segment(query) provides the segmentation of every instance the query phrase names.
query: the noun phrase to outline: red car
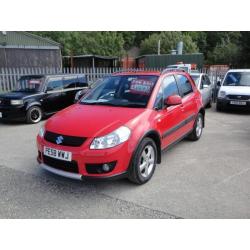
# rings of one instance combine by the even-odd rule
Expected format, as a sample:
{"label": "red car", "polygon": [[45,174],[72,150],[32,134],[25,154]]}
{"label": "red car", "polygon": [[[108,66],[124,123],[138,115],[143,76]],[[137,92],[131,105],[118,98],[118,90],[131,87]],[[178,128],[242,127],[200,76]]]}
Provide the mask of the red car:
{"label": "red car", "polygon": [[205,110],[202,105],[201,96],[189,74],[179,70],[167,70],[162,73],[153,71],[147,72],[140,71],[116,73],[104,79],[102,83],[93,89],[77,103],[61,111],[49,119],[40,130],[37,137],[38,155],[38,161],[41,167],[51,172],[67,177],[78,179],[92,178],[107,179],[121,177],[126,177],[133,182],[139,184],[146,183],[152,176],[156,168],[156,164],[161,162],[161,151],[186,137],[197,141],[201,136],[204,125]]}

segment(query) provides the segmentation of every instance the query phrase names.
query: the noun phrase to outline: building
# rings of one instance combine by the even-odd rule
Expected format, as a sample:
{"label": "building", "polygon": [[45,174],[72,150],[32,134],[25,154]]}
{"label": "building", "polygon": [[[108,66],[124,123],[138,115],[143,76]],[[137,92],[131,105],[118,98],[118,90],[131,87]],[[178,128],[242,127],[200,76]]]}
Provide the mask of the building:
{"label": "building", "polygon": [[202,53],[197,53],[193,54],[171,54],[151,55],[143,55],[136,58],[136,67],[141,68],[163,68],[169,66],[167,65],[172,65],[177,64],[181,62],[185,64],[193,64],[197,65],[197,68],[200,69],[203,67],[204,59],[204,57]]}
{"label": "building", "polygon": [[7,67],[15,68],[46,67],[53,67],[62,68],[62,60],[60,44],[51,40],[44,38],[38,36],[27,32],[17,32],[9,31],[11,32],[0,31],[0,68]]}
{"label": "building", "polygon": [[73,56],[64,56],[63,59],[63,63],[64,67],[72,67],[70,68],[79,67],[86,67],[90,68],[99,67],[117,67],[118,61],[118,57],[109,56],[91,55],[77,55]]}

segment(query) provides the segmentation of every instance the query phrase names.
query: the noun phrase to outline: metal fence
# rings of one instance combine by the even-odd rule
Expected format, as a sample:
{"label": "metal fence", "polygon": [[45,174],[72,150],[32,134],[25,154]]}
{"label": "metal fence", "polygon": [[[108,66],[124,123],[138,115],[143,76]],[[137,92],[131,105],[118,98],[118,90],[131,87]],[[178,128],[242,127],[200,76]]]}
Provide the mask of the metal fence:
{"label": "metal fence", "polygon": [[[92,82],[99,78],[103,77],[106,75],[111,74],[118,71],[123,71],[124,69],[119,67],[111,68],[104,67],[102,68],[90,68],[84,67],[80,68],[76,67],[77,68],[62,68],[64,69],[58,68],[0,68],[0,92],[4,92],[13,90],[15,88],[17,81],[22,75],[43,74],[74,74],[81,73],[86,75],[88,82]],[[163,70],[160,68],[153,68],[151,69],[144,69],[147,70]],[[127,70],[139,70],[137,69],[125,69]]]}
{"label": "metal fence", "polygon": [[[157,70],[161,71],[164,68],[155,68],[139,69],[137,68],[125,69],[117,67],[113,68],[106,68],[108,67],[98,68],[77,67],[75,68],[62,68],[64,69],[58,68],[0,68],[0,92],[4,92],[13,90],[15,88],[17,81],[22,75],[43,74],[71,74],[82,73],[86,75],[88,82],[92,82],[99,78],[103,77],[106,75],[111,74],[118,71],[130,70]],[[217,81],[222,79],[226,72],[220,71],[208,71],[204,69],[202,72],[207,73],[212,83],[216,86]]]}

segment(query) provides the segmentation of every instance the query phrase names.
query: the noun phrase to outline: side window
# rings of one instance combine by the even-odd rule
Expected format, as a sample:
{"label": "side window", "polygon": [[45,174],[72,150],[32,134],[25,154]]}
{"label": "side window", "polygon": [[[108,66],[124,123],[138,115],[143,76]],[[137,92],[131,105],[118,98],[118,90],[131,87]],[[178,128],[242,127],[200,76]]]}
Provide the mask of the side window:
{"label": "side window", "polygon": [[158,110],[163,108],[163,93],[162,86],[161,86],[157,94],[154,105],[154,108]]}
{"label": "side window", "polygon": [[163,86],[163,96],[164,100],[168,97],[172,95],[180,95],[179,92],[176,81],[173,75],[172,76],[168,76],[164,78],[162,86]]}
{"label": "side window", "polygon": [[50,78],[47,86],[47,91],[51,91],[62,90],[63,85],[62,80],[62,78],[60,77],[56,77],[58,78]]}
{"label": "side window", "polygon": [[204,85],[208,84],[206,83],[206,79],[204,75],[202,75],[200,87],[200,89],[203,89],[204,87]]}
{"label": "side window", "polygon": [[209,87],[211,84],[211,82],[208,76],[207,75],[205,77],[206,79],[206,83]]}
{"label": "side window", "polygon": [[162,109],[163,107],[163,101],[168,97],[172,95],[180,95],[179,92],[177,84],[175,79],[174,76],[168,76],[163,79],[162,84],[156,97],[154,107],[157,109]]}
{"label": "side window", "polygon": [[177,77],[178,85],[182,94],[182,96],[185,96],[193,92],[192,86],[190,82],[186,76],[182,75],[177,75]]}
{"label": "side window", "polygon": [[64,77],[63,80],[63,88],[66,89],[74,88],[76,87],[76,83],[77,79],[76,77]]}

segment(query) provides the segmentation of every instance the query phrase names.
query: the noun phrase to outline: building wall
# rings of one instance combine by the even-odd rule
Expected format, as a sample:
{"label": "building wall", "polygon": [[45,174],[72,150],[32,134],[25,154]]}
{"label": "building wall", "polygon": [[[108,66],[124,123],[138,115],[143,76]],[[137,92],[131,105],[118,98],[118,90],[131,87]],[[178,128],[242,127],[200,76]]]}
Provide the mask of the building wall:
{"label": "building wall", "polygon": [[59,49],[28,49],[16,48],[18,49],[12,48],[0,48],[0,68],[3,67],[61,67],[61,54]]}

